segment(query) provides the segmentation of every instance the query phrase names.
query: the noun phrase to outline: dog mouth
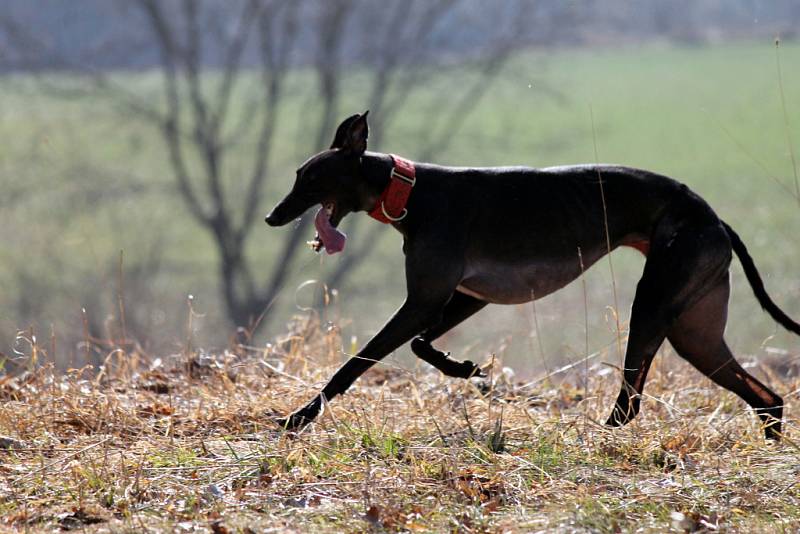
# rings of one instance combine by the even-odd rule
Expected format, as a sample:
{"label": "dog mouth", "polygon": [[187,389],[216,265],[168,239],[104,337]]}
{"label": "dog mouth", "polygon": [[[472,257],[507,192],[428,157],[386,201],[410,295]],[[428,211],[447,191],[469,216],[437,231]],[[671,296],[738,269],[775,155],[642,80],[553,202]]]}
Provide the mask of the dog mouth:
{"label": "dog mouth", "polygon": [[314,220],[315,226],[317,232],[314,240],[308,243],[314,251],[318,252],[324,247],[328,254],[334,254],[343,250],[345,245],[346,235],[336,228],[341,219],[341,213],[337,211],[337,206],[335,202],[330,201],[323,203],[316,215]]}

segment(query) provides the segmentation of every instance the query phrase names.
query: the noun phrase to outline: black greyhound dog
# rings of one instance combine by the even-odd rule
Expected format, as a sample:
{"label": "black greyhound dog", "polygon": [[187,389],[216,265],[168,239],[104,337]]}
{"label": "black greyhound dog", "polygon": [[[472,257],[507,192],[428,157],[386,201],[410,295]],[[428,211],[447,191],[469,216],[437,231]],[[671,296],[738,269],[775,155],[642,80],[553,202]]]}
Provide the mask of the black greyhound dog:
{"label": "black greyhound dog", "polygon": [[318,232],[315,248],[325,247],[330,254],[344,248],[344,236],[335,227],[349,212],[364,211],[397,229],[404,237],[407,299],[383,327],[353,358],[345,363],[312,401],[280,423],[286,428],[298,428],[310,422],[321,412],[322,402],[345,392],[366,370],[410,339],[412,352],[448,376],[466,378],[480,374],[480,368],[470,361],[455,361],[430,343],[489,303],[516,304],[544,297],[574,280],[586,268],[619,246],[635,247],[647,257],[643,274],[638,284],[632,308],[621,391],[606,424],[623,426],[636,416],[651,360],[666,337],[679,355],[719,385],[737,394],[760,415],[767,438],[780,438],[783,400],[739,365],[723,339],[729,295],[729,266],[735,251],[759,303],[782,326],[800,336],[800,325],[788,317],[768,296],[757,269],[738,235],[698,196],[678,181],[646,171],[614,165],[580,165],[539,169],[519,167],[459,168],[413,163],[396,156],[366,151],[368,129],[366,113],[349,117],[338,128],[331,148],[313,156],[299,168],[293,188],[265,219],[270,226],[286,225],[314,205],[322,204],[315,220]]}

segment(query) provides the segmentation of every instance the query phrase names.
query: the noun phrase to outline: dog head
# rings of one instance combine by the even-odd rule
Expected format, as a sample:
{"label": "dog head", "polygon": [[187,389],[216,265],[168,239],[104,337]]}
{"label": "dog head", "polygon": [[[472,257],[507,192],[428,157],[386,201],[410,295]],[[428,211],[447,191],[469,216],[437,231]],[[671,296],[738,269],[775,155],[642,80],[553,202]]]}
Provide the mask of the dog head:
{"label": "dog head", "polygon": [[303,163],[297,171],[293,187],[284,199],[280,201],[266,217],[265,222],[271,226],[282,226],[299,217],[312,206],[319,204],[324,208],[330,224],[334,229],[349,212],[371,209],[371,205],[367,206],[369,195],[361,175],[360,160],[366,149],[368,133],[367,112],[349,117],[338,126],[331,148],[313,156]]}

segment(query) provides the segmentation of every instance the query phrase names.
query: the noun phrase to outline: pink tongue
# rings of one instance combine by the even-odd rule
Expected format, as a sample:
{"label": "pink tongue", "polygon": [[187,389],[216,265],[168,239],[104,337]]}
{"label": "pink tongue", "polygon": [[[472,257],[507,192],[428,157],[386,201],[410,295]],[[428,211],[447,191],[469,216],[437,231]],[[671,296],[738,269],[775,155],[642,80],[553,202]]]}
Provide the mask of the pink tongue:
{"label": "pink tongue", "polygon": [[315,226],[318,234],[328,254],[334,254],[343,250],[345,245],[346,235],[331,225],[328,214],[323,206],[317,213],[315,217]]}

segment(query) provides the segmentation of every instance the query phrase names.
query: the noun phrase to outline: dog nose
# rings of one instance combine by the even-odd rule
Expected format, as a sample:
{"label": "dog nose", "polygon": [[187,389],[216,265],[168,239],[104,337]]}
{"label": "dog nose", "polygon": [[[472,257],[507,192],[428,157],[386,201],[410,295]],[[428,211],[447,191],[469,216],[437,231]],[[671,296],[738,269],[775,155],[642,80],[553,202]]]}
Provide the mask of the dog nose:
{"label": "dog nose", "polygon": [[279,222],[274,212],[274,211],[270,213],[265,217],[265,222],[269,225],[275,227],[273,226],[278,226],[278,222]]}

